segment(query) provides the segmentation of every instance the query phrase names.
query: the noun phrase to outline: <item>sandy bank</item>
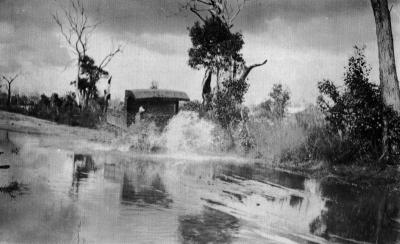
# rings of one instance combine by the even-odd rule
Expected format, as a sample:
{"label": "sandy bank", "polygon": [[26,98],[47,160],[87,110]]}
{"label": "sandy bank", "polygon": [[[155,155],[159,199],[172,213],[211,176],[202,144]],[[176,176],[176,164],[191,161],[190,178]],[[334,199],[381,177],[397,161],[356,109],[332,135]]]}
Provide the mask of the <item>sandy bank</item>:
{"label": "sandy bank", "polygon": [[101,130],[90,129],[86,128],[78,127],[73,127],[65,125],[62,125],[49,121],[19,114],[4,111],[0,111],[0,129],[15,132],[20,132],[30,134],[37,134],[48,135],[80,139],[86,139],[86,140],[104,143],[111,143],[115,136],[113,133]]}

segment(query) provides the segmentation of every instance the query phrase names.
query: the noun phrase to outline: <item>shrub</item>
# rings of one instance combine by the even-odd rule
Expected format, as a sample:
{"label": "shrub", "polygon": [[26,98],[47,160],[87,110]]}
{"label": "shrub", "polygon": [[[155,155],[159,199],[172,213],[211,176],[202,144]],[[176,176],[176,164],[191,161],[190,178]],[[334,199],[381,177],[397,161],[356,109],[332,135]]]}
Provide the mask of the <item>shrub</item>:
{"label": "shrub", "polygon": [[225,129],[230,129],[230,127],[236,127],[241,120],[241,105],[243,102],[245,93],[247,92],[249,86],[246,81],[237,80],[233,79],[227,79],[222,83],[223,87],[215,92],[212,101],[212,115],[215,120]]}
{"label": "shrub", "polygon": [[91,128],[95,128],[100,122],[103,115],[104,99],[100,97],[93,99],[88,102],[88,106],[83,109],[75,102],[75,93],[69,93],[62,97],[60,97],[55,92],[50,98],[44,94],[37,98],[32,96],[30,97],[22,96],[23,99],[13,99],[19,102],[6,107],[0,105],[0,108],[6,110],[48,120],[63,124],[86,127]]}
{"label": "shrub", "polygon": [[272,160],[280,158],[282,152],[292,149],[300,147],[304,142],[306,137],[304,129],[299,126],[295,121],[291,121],[288,119],[280,121],[271,122],[262,120],[258,120],[253,117],[249,123],[249,129],[250,133],[254,139],[254,146],[253,150],[252,150],[256,157],[262,157],[268,160]]}
{"label": "shrub", "polygon": [[180,109],[183,111],[191,111],[195,112],[200,113],[202,109],[202,105],[200,101],[196,100],[192,101],[189,101],[183,104],[182,108]]}
{"label": "shrub", "polygon": [[385,107],[381,99],[381,88],[375,84],[369,82],[369,76],[371,69],[365,59],[365,47],[362,48],[355,46],[353,55],[349,60],[346,69],[343,88],[336,87],[332,81],[325,80],[317,84],[321,94],[318,99],[318,104],[324,112],[329,123],[329,129],[334,133],[339,135],[344,141],[348,141],[353,147],[357,148],[359,156],[367,154],[370,159],[375,159],[379,158],[381,152],[384,116],[388,117],[389,129],[389,141],[392,146],[398,147],[399,143],[400,120],[396,113],[389,108]]}
{"label": "shrub", "polygon": [[278,83],[279,84],[274,84],[272,90],[269,94],[270,98],[259,104],[256,108],[257,117],[262,118],[266,118],[270,120],[281,120],[285,117],[289,103],[290,99],[290,93],[288,89],[283,88],[282,84]]}
{"label": "shrub", "polygon": [[400,121],[398,116],[392,109],[385,107],[381,100],[381,91],[379,86],[369,82],[370,67],[366,62],[364,53],[365,49],[355,46],[353,55],[349,60],[346,68],[343,87],[339,87],[329,80],[320,81],[318,85],[320,92],[317,102],[322,113],[311,107],[296,115],[297,124],[305,131],[305,140],[300,146],[284,148],[280,156],[280,160],[298,162],[313,160],[321,160],[335,164],[374,163],[380,157],[383,131],[383,122],[384,116],[388,119],[389,139],[392,148],[398,148],[400,135]]}

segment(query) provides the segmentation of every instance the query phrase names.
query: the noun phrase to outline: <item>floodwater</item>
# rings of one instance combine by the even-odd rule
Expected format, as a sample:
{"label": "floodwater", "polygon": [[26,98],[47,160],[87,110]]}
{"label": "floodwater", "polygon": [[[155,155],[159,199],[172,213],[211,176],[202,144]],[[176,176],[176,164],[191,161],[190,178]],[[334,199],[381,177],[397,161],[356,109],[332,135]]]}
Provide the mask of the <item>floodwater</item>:
{"label": "floodwater", "polygon": [[202,158],[191,159],[157,156],[136,156],[132,153],[124,153],[87,150],[82,142],[69,141],[62,149],[55,138],[29,135],[0,131],[0,166],[10,165],[0,170],[0,243],[7,243],[296,243],[376,243],[400,243],[399,195],[384,189],[373,188],[361,189],[355,186],[317,180],[266,168],[259,164]]}

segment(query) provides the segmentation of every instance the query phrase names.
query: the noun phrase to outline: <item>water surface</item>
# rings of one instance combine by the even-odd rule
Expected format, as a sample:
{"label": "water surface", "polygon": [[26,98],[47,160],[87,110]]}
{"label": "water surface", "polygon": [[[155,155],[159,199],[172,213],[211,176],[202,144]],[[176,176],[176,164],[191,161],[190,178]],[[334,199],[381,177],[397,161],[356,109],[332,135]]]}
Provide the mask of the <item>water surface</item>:
{"label": "water surface", "polygon": [[0,165],[10,165],[10,169],[0,169],[0,184],[3,188],[17,181],[20,187],[11,191],[0,191],[0,242],[19,243],[171,243],[353,243],[368,242],[393,243],[400,242],[399,196],[385,189],[373,188],[364,189],[354,186],[306,178],[298,175],[269,169],[260,164],[235,162],[224,159],[219,160],[203,158],[187,159],[159,156],[140,156],[128,153],[96,151],[85,148],[85,142],[79,141],[60,142],[60,138],[27,135],[0,131]]}

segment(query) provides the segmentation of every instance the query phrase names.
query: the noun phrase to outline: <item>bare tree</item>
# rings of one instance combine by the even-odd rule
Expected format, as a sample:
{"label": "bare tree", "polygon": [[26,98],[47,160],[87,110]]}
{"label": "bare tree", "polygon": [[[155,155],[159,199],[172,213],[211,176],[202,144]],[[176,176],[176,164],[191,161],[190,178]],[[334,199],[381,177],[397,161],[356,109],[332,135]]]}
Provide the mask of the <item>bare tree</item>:
{"label": "bare tree", "polygon": [[4,75],[3,74],[2,78],[6,83],[8,93],[7,100],[7,106],[10,107],[11,105],[11,97],[12,83],[18,78],[19,74],[17,74],[12,77],[10,76],[11,77],[7,77]]}
{"label": "bare tree", "polygon": [[[53,14],[53,19],[58,26],[63,37],[76,56],[77,60],[77,75],[75,81],[71,82],[75,87],[76,95],[78,104],[82,102],[82,95],[78,89],[81,72],[81,62],[87,55],[89,40],[91,35],[100,23],[100,22],[91,23],[88,16],[85,8],[81,0],[70,0],[70,8],[62,8],[62,12],[61,17],[57,12]],[[112,51],[103,58],[99,65],[99,69],[103,69],[107,66],[117,53],[121,52],[121,46],[119,46],[114,50]]]}
{"label": "bare tree", "polygon": [[150,89],[154,89],[155,90],[159,88],[159,84],[158,81],[154,80],[152,81],[151,82]]}
{"label": "bare tree", "polygon": [[227,25],[231,28],[234,26],[234,22],[246,3],[251,0],[187,0],[186,3],[181,5],[181,9],[188,10],[196,15],[200,20],[204,22],[206,18],[211,16],[218,18]]}
{"label": "bare tree", "polygon": [[[379,62],[380,84],[382,91],[382,98],[383,102],[386,106],[391,107],[397,112],[400,113],[400,93],[396,69],[394,51],[393,39],[391,23],[391,18],[387,0],[371,0],[371,3],[375,19],[378,48]],[[390,153],[390,146],[388,140],[388,130],[387,119],[384,119],[383,146],[383,157],[387,157]]]}

